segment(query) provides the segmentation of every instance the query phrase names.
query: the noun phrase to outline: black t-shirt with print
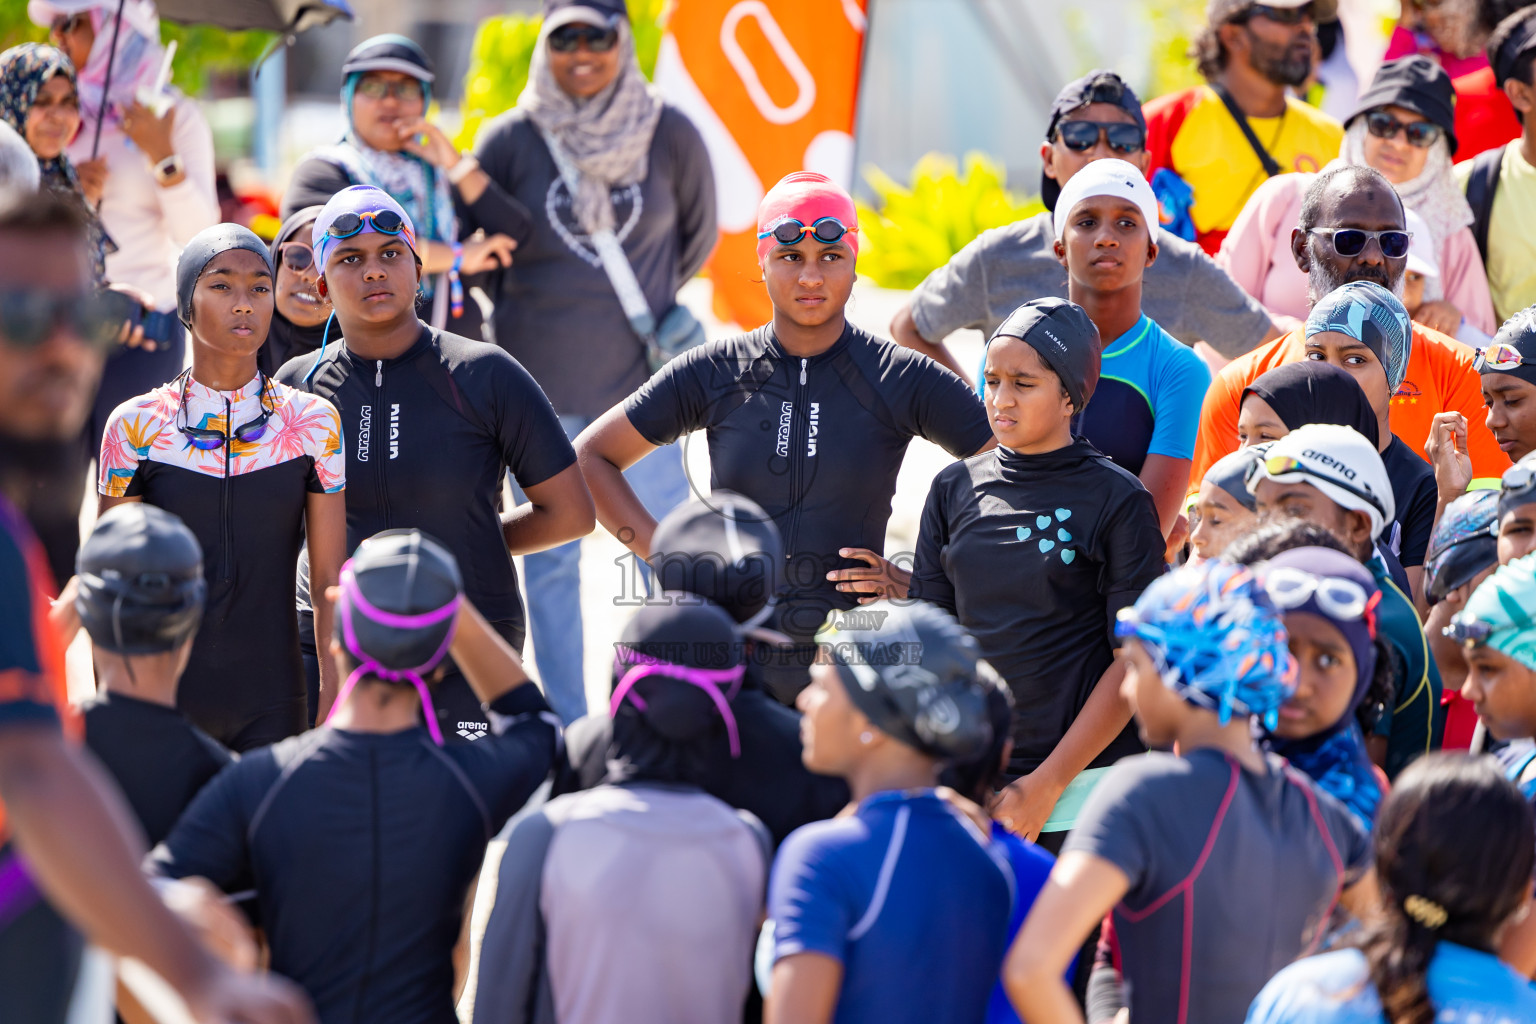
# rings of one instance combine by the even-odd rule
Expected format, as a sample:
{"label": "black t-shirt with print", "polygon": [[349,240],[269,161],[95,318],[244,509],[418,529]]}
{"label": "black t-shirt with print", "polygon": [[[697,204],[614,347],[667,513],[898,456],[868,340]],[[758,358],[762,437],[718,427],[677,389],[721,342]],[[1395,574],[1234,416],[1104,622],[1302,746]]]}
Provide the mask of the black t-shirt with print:
{"label": "black t-shirt with print", "polygon": [[783,537],[788,563],[788,590],[777,625],[797,641],[809,640],[832,609],[852,608],[855,595],[838,592],[825,576],[831,570],[863,565],[838,556],[839,548],[860,547],[882,552],[899,470],[912,436],[925,437],[959,458],[974,453],[990,440],[991,432],[981,401],[959,377],[925,356],[880,339],[848,323],[835,345],[813,358],[791,357],[780,345],[769,326],[697,347],[669,363],[623,404],[630,423],[651,444],[669,444],[695,429],[706,431],[711,469],[711,489],[729,489],[754,500],[774,519]]}
{"label": "black t-shirt with print", "polygon": [[[1067,447],[1043,454],[1023,455],[1002,446],[947,467],[934,478],[922,516],[911,594],[948,609],[978,640],[984,657],[1008,682],[1016,701],[1011,774],[1027,774],[1039,765],[1064,735],[1113,659],[1115,615],[1164,571],[1164,545],[1153,501],[1138,479],[1080,438]],[[1098,768],[1141,749],[1133,723],[1089,766]]]}

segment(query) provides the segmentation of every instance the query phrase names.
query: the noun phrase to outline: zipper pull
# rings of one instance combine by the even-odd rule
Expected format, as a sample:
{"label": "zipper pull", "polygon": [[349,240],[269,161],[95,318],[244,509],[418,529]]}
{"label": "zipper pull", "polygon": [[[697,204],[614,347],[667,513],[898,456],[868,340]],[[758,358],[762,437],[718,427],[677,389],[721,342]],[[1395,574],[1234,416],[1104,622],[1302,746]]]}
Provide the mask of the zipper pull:
{"label": "zipper pull", "polygon": [[800,385],[805,385],[807,382],[807,366],[808,360],[802,357],[799,381]]}
{"label": "zipper pull", "polygon": [[376,372],[375,387],[382,387],[382,360],[376,360]]}

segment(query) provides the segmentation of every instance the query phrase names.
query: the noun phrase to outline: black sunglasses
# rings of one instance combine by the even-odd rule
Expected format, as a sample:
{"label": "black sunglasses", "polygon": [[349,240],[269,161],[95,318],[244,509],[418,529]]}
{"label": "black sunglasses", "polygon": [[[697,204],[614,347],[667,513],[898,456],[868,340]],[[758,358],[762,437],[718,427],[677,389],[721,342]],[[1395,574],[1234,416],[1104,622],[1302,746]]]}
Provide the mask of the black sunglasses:
{"label": "black sunglasses", "polygon": [[1429,122],[1404,123],[1385,110],[1373,110],[1366,114],[1366,124],[1368,132],[1373,136],[1383,139],[1393,139],[1401,132],[1405,132],[1408,143],[1417,148],[1429,148],[1441,137],[1442,129],[1439,125]]}
{"label": "black sunglasses", "polygon": [[[200,450],[212,450],[229,444],[230,436],[223,431],[189,425],[187,409],[188,388],[191,378],[190,371],[185,371],[182,376],[183,381],[178,416],[177,429],[184,435],[192,446]],[[259,396],[261,412],[258,418],[236,428],[232,435],[235,440],[244,443],[256,441],[264,434],[268,421],[275,410],[269,406],[269,378],[262,372]]]}
{"label": "black sunglasses", "polygon": [[595,26],[582,24],[568,24],[553,30],[547,38],[552,51],[563,53],[573,53],[584,43],[589,52],[598,53],[608,52],[617,44],[619,31],[615,28],[603,29]]}
{"label": "black sunglasses", "polygon": [[1292,26],[1297,25],[1306,20],[1316,21],[1314,6],[1311,3],[1296,7],[1278,7],[1262,4],[1256,4],[1249,7],[1245,13],[1246,17],[1258,16],[1281,25]]}
{"label": "black sunglasses", "polygon": [[310,268],[314,264],[312,247],[302,242],[295,242],[283,243],[280,249],[280,253],[283,265],[288,269],[295,272],[302,272]]}
{"label": "black sunglasses", "polygon": [[1366,231],[1358,229],[1328,229],[1312,228],[1311,233],[1329,237],[1334,251],[1341,257],[1354,257],[1363,252],[1369,240],[1376,239],[1385,258],[1400,259],[1407,256],[1410,247],[1411,233],[1403,230]]}
{"label": "black sunglasses", "polygon": [[104,348],[113,344],[136,303],[130,297],[118,292],[59,294],[34,291],[0,291],[0,340],[14,347],[28,349],[37,347],[48,341],[57,328],[63,328],[89,344]]}
{"label": "black sunglasses", "polygon": [[1142,151],[1145,145],[1145,133],[1139,125],[1121,122],[1110,123],[1081,120],[1059,122],[1055,136],[1069,149],[1075,152],[1082,152],[1092,149],[1103,137],[1113,152],[1124,154],[1130,154]]}

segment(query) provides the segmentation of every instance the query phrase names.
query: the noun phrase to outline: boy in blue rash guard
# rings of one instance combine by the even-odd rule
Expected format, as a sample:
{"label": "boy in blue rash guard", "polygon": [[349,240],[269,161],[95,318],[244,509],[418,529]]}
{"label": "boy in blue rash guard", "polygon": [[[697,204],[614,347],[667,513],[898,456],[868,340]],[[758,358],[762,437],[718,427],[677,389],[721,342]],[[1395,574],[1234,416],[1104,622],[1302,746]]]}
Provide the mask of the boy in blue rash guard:
{"label": "boy in blue rash guard", "polygon": [[799,695],[806,767],[846,778],[858,807],[846,816],[801,827],[783,843],[773,868],[768,901],[774,932],[773,969],[765,1006],[765,1024],[856,1024],[976,1024],[983,1019],[1004,951],[1014,883],[1006,860],[971,817],[953,807],[933,790],[942,761],[976,758],[992,741],[986,690],[1001,683],[978,655],[977,644],[950,616],[928,604],[879,601],[866,608],[870,629],[849,629],[848,620],[820,634],[821,647],[810,685]]}
{"label": "boy in blue rash guard", "polygon": [[1163,545],[1152,500],[1137,478],[1071,432],[1072,416],[1093,399],[1100,361],[1097,331],[1081,307],[1049,297],[1026,304],[1012,314],[987,345],[985,407],[999,446],[945,468],[934,479],[922,517],[909,594],[952,612],[980,644],[981,655],[1005,678],[1016,700],[1012,758],[995,816],[1014,832],[1030,838],[1050,832],[1043,842],[1054,851],[1097,778],[1118,758],[1141,750],[1118,692],[1119,670],[1113,663],[1113,617],[1164,571]]}
{"label": "boy in blue rash guard", "polygon": [[[548,704],[527,677],[514,650],[465,599],[458,565],[448,550],[417,530],[387,531],[363,542],[341,573],[341,586],[323,595],[336,603],[336,635],[330,651],[349,674],[325,726],[255,752],[224,770],[202,790],[149,860],[149,867],[170,878],[203,877],[228,893],[254,888],[274,971],[298,982],[314,1001],[321,1023],[419,1024],[454,1020],[452,951],[461,931],[463,903],[491,838],[544,780],[554,760],[558,735]],[[426,680],[439,680],[449,650],[485,708],[492,734],[473,744],[444,744]]]}
{"label": "boy in blue rash guard", "polygon": [[1426,756],[1404,772],[1382,806],[1374,844],[1382,891],[1381,910],[1355,947],[1304,959],[1282,970],[1262,990],[1248,1013],[1247,1024],[1383,1024],[1387,1021],[1500,1024],[1536,1020],[1536,989],[1497,954],[1501,935],[1508,935],[1526,907],[1535,857],[1531,848],[1532,812],[1489,761],[1451,753]]}
{"label": "boy in blue rash guard", "polygon": [[1154,753],[1122,761],[1092,794],[1008,958],[1004,982],[1020,1016],[1029,1021],[1082,1021],[1082,1012],[1060,973],[1085,936],[1113,909],[1133,1021],[1223,1024],[1238,1020],[1269,976],[1316,943],[1342,895],[1350,906],[1374,895],[1369,883],[1346,894],[1368,871],[1370,852],[1366,837],[1347,810],[1274,755],[1259,751],[1253,737],[1254,717],[1274,725],[1278,709],[1293,691],[1295,669],[1280,616],[1259,581],[1245,567],[1211,561],[1159,579],[1120,618],[1125,698],[1133,704],[1144,739],[1153,747],[1176,747],[1178,754]]}
{"label": "boy in blue rash guard", "polygon": [[1079,415],[1075,430],[1119,465],[1139,477],[1157,504],[1161,528],[1166,535],[1173,527],[1188,486],[1200,406],[1211,380],[1210,370],[1194,351],[1172,337],[1142,311],[1143,272],[1157,259],[1157,202],[1145,177],[1132,165],[1120,159],[1097,160],[1073,176],[1063,188],[1055,214],[1055,255],[1069,273],[1068,298],[1084,308],[1102,337],[1102,366],[1096,401]]}

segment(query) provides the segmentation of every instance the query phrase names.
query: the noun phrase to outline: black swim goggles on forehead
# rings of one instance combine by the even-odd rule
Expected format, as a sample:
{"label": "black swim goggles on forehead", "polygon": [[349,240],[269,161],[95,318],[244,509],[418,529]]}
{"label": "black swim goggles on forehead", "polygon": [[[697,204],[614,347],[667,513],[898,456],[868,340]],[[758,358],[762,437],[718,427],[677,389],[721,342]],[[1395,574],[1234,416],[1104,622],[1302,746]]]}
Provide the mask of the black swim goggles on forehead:
{"label": "black swim goggles on forehead", "polygon": [[842,239],[845,234],[857,232],[857,226],[845,226],[837,217],[826,216],[816,220],[809,227],[797,219],[787,217],[780,220],[767,230],[756,235],[760,241],[771,236],[782,245],[795,245],[808,233],[817,241],[824,244],[832,244]]}
{"label": "black swim goggles on forehead", "polygon": [[1102,136],[1112,151],[1121,154],[1132,154],[1142,151],[1145,146],[1145,133],[1139,125],[1122,122],[1099,122],[1084,120],[1072,120],[1059,123],[1054,136],[1071,151],[1084,152],[1094,148]]}
{"label": "black swim goggles on forehead", "polygon": [[[200,450],[213,450],[224,446],[230,442],[230,435],[220,430],[190,425],[187,409],[189,384],[191,380],[190,370],[182,374],[183,380],[180,403],[178,409],[177,429],[186,437],[191,446]],[[269,380],[263,372],[260,376],[259,398],[261,407],[260,415],[232,431],[234,440],[243,443],[250,443],[260,439],[264,434],[268,421],[275,410],[269,404]]]}
{"label": "black swim goggles on forehead", "polygon": [[1482,373],[1486,371],[1499,372],[1513,369],[1523,365],[1524,359],[1519,349],[1506,343],[1491,343],[1487,347],[1476,349],[1473,368],[1475,372]]}
{"label": "black swim goggles on forehead", "polygon": [[0,290],[0,342],[21,349],[35,348],[45,343],[61,328],[72,333],[87,344],[104,348],[114,343],[129,315],[129,307],[137,305],[130,297],[118,292],[80,292],[64,294],[33,290]]}
{"label": "black swim goggles on forehead", "polygon": [[1404,230],[1391,229],[1380,231],[1370,231],[1348,228],[1331,229],[1325,228],[1312,228],[1309,232],[1329,238],[1335,252],[1341,257],[1354,257],[1363,252],[1369,240],[1376,239],[1384,257],[1391,259],[1405,258],[1408,254],[1412,233]]}

